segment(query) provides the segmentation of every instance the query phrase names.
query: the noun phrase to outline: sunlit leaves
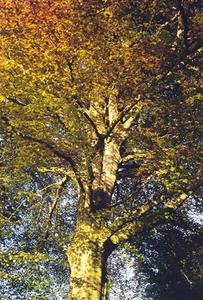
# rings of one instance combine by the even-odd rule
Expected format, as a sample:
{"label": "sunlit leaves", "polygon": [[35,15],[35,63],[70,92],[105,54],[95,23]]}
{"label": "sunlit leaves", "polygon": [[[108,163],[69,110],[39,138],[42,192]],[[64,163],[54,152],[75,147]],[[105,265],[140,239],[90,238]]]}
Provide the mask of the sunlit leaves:
{"label": "sunlit leaves", "polygon": [[[57,226],[61,229],[59,246],[62,247],[65,239],[69,241],[67,230],[67,224],[59,209],[53,215],[53,224],[46,218],[51,209],[57,189],[47,186],[46,192],[39,191],[38,180],[40,170],[54,170],[52,179],[58,176],[63,167],[63,175],[70,175],[70,168],[77,180],[83,183],[81,191],[90,197],[94,194],[92,188],[95,182],[101,190],[110,180],[112,184],[111,196],[105,204],[109,213],[98,213],[98,220],[102,222],[102,216],[109,224],[121,214],[126,222],[130,210],[142,208],[135,214],[137,218],[146,212],[159,210],[158,204],[180,195],[180,201],[188,195],[195,195],[199,186],[200,176],[199,167],[200,131],[200,100],[202,99],[200,87],[200,49],[193,44],[199,39],[199,34],[195,28],[201,21],[198,9],[190,7],[192,1],[185,1],[184,6],[188,14],[189,22],[188,41],[190,48],[186,51],[183,41],[178,37],[179,23],[176,4],[165,1],[58,1],[28,1],[0,0],[0,49],[1,53],[0,66],[0,106],[1,130],[4,134],[1,152],[1,178],[3,205],[6,210],[1,212],[3,223],[18,220],[22,217],[23,208],[38,218],[31,224],[42,233],[49,221],[52,234],[50,240],[55,243],[59,238],[54,235]],[[117,198],[122,200],[122,207],[111,209],[111,201],[117,205],[113,187],[117,188]],[[165,220],[170,220],[168,211],[165,215]],[[39,237],[36,245],[43,244]],[[115,174],[111,175],[111,168],[115,168]],[[39,224],[38,220],[43,216],[44,220]],[[106,149],[108,160],[103,156]],[[105,175],[108,168],[110,176]],[[106,145],[114,145],[107,149]]]}

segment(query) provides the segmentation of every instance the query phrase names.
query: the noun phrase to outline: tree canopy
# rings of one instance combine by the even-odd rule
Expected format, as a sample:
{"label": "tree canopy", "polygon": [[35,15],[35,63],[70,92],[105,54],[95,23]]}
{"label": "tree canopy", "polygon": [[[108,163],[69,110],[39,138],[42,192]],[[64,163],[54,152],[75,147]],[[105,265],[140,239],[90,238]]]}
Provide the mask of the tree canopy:
{"label": "tree canopy", "polygon": [[[39,203],[45,195],[33,192],[32,182],[34,178],[42,176],[46,180],[51,174],[58,181],[52,198],[45,229],[45,238],[47,238],[51,217],[69,183],[78,192],[76,229],[69,252],[70,265],[75,263],[75,247],[83,249],[85,254],[78,267],[72,266],[73,282],[77,282],[84,272],[84,261],[90,265],[96,262],[89,262],[89,240],[100,249],[104,262],[113,249],[136,233],[164,221],[169,221],[171,214],[180,208],[187,199],[200,199],[200,143],[201,127],[200,102],[202,98],[201,77],[202,41],[201,30],[202,26],[201,1],[107,1],[96,0],[86,1],[31,0],[19,1],[12,0],[6,1],[0,0],[0,41],[1,47],[0,74],[1,158],[1,196],[5,204],[10,198],[20,206],[23,200],[32,208],[33,201]],[[2,224],[7,223],[14,216],[12,212],[5,215],[2,208]],[[101,272],[96,267],[94,276],[88,274],[89,282]],[[73,284],[73,299],[80,289]],[[90,286],[84,282],[87,292],[83,296],[90,292]],[[96,247],[90,251],[101,253]]]}

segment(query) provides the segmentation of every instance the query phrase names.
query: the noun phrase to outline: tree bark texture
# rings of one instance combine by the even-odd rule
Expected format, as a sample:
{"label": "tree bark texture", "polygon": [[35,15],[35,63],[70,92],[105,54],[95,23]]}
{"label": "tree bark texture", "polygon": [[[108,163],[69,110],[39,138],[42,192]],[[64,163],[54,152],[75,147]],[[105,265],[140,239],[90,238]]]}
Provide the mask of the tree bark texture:
{"label": "tree bark texture", "polygon": [[68,295],[68,300],[102,300],[106,299],[105,293],[106,277],[106,261],[108,257],[112,251],[112,246],[107,243],[100,230],[93,225],[89,219],[90,222],[85,221],[80,223],[77,227],[74,236],[72,243],[68,250],[68,258],[71,271],[71,278],[70,287]]}
{"label": "tree bark texture", "polygon": [[[68,300],[105,300],[107,295],[106,266],[107,259],[116,246],[110,239],[111,235],[108,225],[104,225],[103,214],[103,209],[107,208],[110,203],[117,176],[118,167],[121,160],[120,151],[120,147],[125,137],[125,129],[120,125],[116,125],[116,121],[118,117],[117,103],[114,93],[109,100],[109,123],[113,129],[106,136],[103,141],[103,146],[93,158],[90,166],[92,170],[91,176],[92,180],[91,184],[84,190],[87,205],[81,205],[78,213],[77,224],[71,244],[68,250],[68,258],[71,271],[71,279]],[[80,203],[84,202],[81,197]]]}
{"label": "tree bark texture", "polygon": [[71,269],[71,281],[69,294],[68,299],[71,300],[83,300],[92,299],[99,300],[101,299],[102,273],[102,260],[101,253],[95,250],[95,245],[92,245],[91,241],[87,242],[87,240],[82,247],[78,247],[78,249],[72,249],[72,251],[69,251],[69,261]]}

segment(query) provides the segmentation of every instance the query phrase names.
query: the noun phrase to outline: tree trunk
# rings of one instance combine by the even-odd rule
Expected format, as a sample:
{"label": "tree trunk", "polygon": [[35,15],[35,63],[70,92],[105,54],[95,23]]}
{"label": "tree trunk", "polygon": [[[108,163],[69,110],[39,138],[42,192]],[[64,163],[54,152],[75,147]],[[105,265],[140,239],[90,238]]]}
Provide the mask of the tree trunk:
{"label": "tree trunk", "polygon": [[106,281],[106,263],[107,257],[105,247],[105,243],[100,239],[99,235],[98,230],[92,228],[92,225],[86,224],[80,224],[80,229],[76,229],[76,231],[71,245],[68,250],[68,258],[71,271],[71,278],[70,287],[68,295],[68,300],[103,300],[106,298],[104,294],[105,288],[104,288]]}

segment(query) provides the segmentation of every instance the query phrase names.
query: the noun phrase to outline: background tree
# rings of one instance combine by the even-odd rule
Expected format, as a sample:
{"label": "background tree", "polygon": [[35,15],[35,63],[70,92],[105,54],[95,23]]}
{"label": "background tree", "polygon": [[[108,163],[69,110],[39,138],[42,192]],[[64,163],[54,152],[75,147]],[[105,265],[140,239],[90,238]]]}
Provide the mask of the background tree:
{"label": "background tree", "polygon": [[133,238],[130,243],[124,245],[124,247],[117,249],[110,258],[108,269],[108,276],[111,283],[111,287],[109,291],[109,299],[123,300],[124,299],[130,300],[139,299],[154,299],[152,300],[166,299],[170,300],[175,299],[179,300],[183,298],[193,300],[201,298],[203,284],[202,275],[202,223],[200,219],[188,217],[181,212],[175,220],[171,223],[160,225]]}
{"label": "background tree", "polygon": [[[200,1],[142,1],[74,1],[10,1],[0,1],[1,17],[1,131],[8,138],[1,155],[7,158],[3,166],[2,186],[10,187],[14,183],[19,182],[19,193],[26,193],[30,168],[37,174],[54,172],[56,176],[64,176],[57,185],[55,201],[51,201],[49,215],[51,219],[58,199],[69,181],[78,190],[76,227],[68,251],[68,257],[71,269],[71,285],[68,299],[101,299],[106,297],[106,260],[114,249],[132,236],[169,218],[189,197],[199,198],[200,173],[199,169],[200,131],[200,101],[201,97],[200,78],[201,36],[195,29],[201,26]],[[47,238],[50,221],[45,225],[45,238]]]}
{"label": "background tree", "polygon": [[148,285],[145,290],[145,295],[146,299],[180,299],[182,298],[195,300],[201,298],[203,284],[202,275],[202,231],[198,223],[185,222],[185,220],[181,221],[181,217],[179,214],[179,224],[169,224],[160,226],[141,239],[140,250],[143,256],[142,262],[140,264],[140,269],[146,274]]}

